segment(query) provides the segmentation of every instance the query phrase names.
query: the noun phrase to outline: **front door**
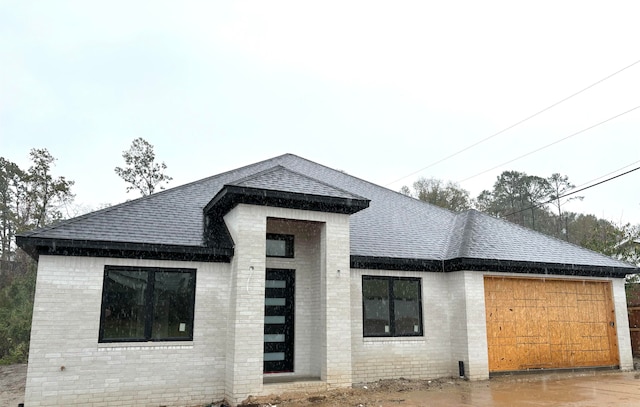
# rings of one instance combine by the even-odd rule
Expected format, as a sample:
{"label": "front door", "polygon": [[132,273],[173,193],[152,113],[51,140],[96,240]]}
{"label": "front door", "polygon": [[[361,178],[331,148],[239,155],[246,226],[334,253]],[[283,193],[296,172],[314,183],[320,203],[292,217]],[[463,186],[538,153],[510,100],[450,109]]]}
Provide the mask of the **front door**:
{"label": "front door", "polygon": [[266,269],[265,294],[264,329],[264,373],[294,372],[294,303],[295,281],[295,270],[281,269]]}

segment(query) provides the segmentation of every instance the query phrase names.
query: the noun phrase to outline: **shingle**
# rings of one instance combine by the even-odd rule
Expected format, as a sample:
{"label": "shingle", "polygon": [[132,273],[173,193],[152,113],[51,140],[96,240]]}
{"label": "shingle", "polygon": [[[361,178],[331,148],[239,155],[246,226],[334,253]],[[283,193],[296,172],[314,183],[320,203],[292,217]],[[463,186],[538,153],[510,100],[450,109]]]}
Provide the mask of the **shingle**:
{"label": "shingle", "polygon": [[355,256],[387,257],[413,259],[440,260],[464,257],[572,264],[584,264],[634,268],[627,264],[476,211],[468,211],[459,214],[434,206],[341,172],[290,154],[274,158],[82,216],[49,227],[23,234],[29,237],[161,244],[187,246],[203,246],[203,209],[224,185],[236,185],[344,198],[352,197],[370,199],[369,207],[351,216],[351,254]]}

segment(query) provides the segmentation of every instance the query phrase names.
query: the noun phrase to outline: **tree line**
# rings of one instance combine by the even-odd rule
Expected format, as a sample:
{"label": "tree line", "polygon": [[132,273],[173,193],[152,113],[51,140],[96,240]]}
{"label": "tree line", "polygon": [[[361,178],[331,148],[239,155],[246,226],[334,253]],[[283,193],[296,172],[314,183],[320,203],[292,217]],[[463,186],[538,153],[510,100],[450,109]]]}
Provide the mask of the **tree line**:
{"label": "tree line", "polygon": [[565,210],[566,204],[573,200],[583,200],[582,196],[568,195],[575,187],[569,180],[568,176],[554,173],[547,177],[536,176],[517,171],[504,171],[496,179],[491,189],[484,190],[476,197],[471,197],[469,192],[451,181],[446,182],[435,178],[420,178],[413,183],[412,188],[403,185],[401,193],[432,204],[455,211],[460,211],[474,208],[480,211],[557,238],[562,239],[592,250],[637,264],[640,263],[640,252],[638,248],[640,241],[640,225],[624,224],[620,225],[590,214],[582,214]]}
{"label": "tree line", "polygon": [[[36,264],[28,255],[16,246],[15,236],[20,233],[54,224],[69,217],[78,212],[74,205],[75,196],[72,190],[75,182],[63,176],[53,176],[56,159],[48,150],[34,148],[29,153],[30,165],[25,169],[4,157],[0,157],[0,364],[15,363],[23,363],[27,361],[36,276]],[[115,173],[127,183],[127,192],[136,191],[145,196],[163,188],[172,178],[165,173],[166,164],[156,162],[153,146],[141,137],[134,140],[130,148],[122,153],[125,165],[114,169]]]}

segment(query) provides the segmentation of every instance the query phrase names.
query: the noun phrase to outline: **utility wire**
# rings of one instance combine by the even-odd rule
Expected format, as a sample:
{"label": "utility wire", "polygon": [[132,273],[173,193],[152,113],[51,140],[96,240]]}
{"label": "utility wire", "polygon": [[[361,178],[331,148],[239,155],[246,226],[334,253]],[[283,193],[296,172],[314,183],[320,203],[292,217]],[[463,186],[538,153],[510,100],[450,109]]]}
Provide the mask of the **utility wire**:
{"label": "utility wire", "polygon": [[574,187],[570,190],[572,190],[576,188],[581,188],[581,187],[589,184],[605,177],[623,170],[624,169],[633,165],[640,163],[640,160],[639,160],[632,163],[626,165],[610,172],[606,174],[602,175],[591,180]]}
{"label": "utility wire", "polygon": [[599,182],[592,185],[569,192],[540,203],[532,205],[528,207],[505,215],[505,218],[528,210],[542,206],[557,200],[577,193],[591,188],[602,184],[623,176],[640,169],[640,166],[630,170],[612,177]]}
{"label": "utility wire", "polygon": [[633,108],[609,118],[593,125],[548,144],[526,153],[515,158],[490,168],[481,172],[458,181],[458,183],[461,183],[479,176],[508,164],[552,146],[568,139],[592,129],[615,119],[631,112],[640,108],[640,105]]}
{"label": "utility wire", "polygon": [[387,184],[384,186],[389,186],[397,182],[423,171],[460,154],[501,134],[535,117],[570,99],[609,79],[614,76],[626,70],[639,63],[640,63],[639,59],[631,64],[595,82],[579,91],[572,94],[529,116],[503,129],[460,150],[430,164],[420,169]]}

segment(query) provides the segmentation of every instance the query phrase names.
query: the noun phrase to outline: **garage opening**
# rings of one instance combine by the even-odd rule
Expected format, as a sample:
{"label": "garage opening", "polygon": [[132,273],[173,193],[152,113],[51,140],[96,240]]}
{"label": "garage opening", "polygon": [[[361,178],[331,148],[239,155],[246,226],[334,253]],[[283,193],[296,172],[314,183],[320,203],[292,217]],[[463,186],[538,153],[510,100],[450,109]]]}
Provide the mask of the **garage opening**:
{"label": "garage opening", "polygon": [[619,358],[611,282],[607,281],[495,277],[487,275],[484,280],[489,368],[489,372],[519,371],[533,369],[560,369],[565,368],[615,366],[619,365]]}

